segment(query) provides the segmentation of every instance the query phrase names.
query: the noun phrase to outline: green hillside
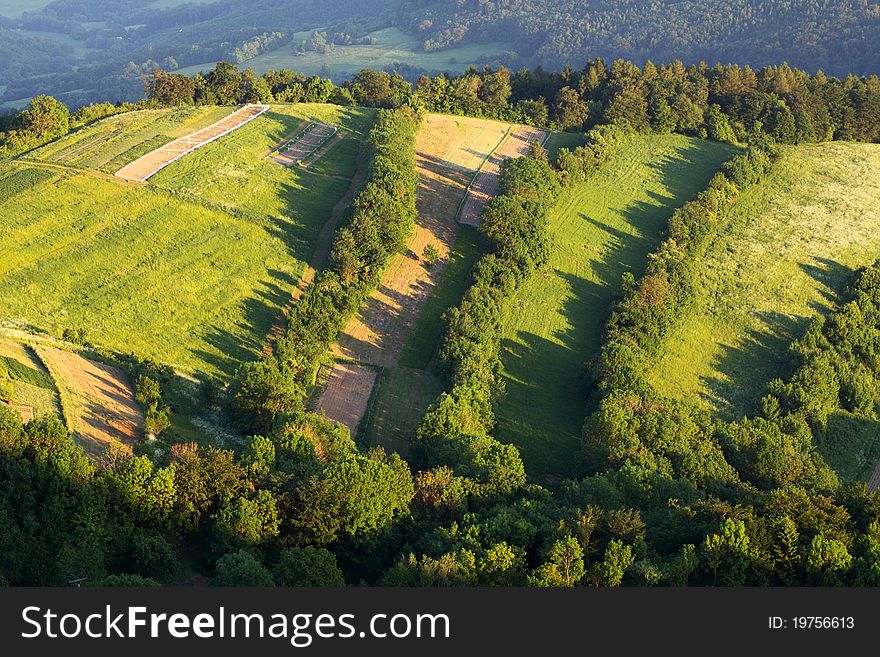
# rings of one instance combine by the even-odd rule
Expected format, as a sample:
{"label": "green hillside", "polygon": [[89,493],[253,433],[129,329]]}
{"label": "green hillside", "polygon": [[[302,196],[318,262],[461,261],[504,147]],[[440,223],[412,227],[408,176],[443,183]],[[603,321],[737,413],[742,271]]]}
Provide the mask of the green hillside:
{"label": "green hillside", "polygon": [[[85,328],[89,342],[112,349],[147,356],[191,370],[230,374],[240,361],[257,353],[303,271],[319,231],[349,187],[361,136],[370,122],[371,111],[307,105],[280,106],[232,134],[201,149],[166,168],[146,186],[131,185],[96,172],[21,162],[0,164],[0,197],[4,209],[0,221],[0,322],[26,325],[58,335],[66,328]],[[349,135],[315,165],[315,171],[283,167],[261,156],[307,117],[342,123]],[[37,154],[51,160],[64,151],[48,148]],[[107,129],[103,122],[85,130],[97,135]],[[220,113],[214,108],[202,111],[201,120]],[[133,118],[145,126],[147,114]]]}
{"label": "green hillside", "polygon": [[800,337],[812,317],[825,312],[851,280],[854,269],[872,263],[880,254],[880,145],[835,143],[788,147],[767,181],[743,194],[735,206],[731,228],[711,245],[696,270],[697,303],[664,346],[650,380],[662,395],[697,400],[729,419],[754,412],[770,378],[787,375],[787,348],[792,339]]}
{"label": "green hillside", "polygon": [[656,135],[634,138],[586,181],[566,188],[550,217],[553,244],[549,265],[526,282],[505,324],[503,360],[507,389],[498,407],[498,436],[520,448],[527,471],[534,475],[569,473],[576,462],[587,396],[583,364],[597,354],[605,324],[623,272],[629,271],[638,276],[645,266],[646,255],[656,247],[671,212],[705,187],[717,168],[735,151],[733,147],[680,136]]}

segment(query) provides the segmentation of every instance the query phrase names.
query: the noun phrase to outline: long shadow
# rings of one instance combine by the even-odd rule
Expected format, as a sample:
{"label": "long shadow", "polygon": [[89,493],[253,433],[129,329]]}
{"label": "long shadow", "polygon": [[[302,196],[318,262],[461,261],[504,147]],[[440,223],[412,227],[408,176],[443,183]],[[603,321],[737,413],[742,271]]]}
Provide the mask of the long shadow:
{"label": "long shadow", "polygon": [[[589,390],[584,363],[597,355],[602,342],[606,323],[619,290],[620,276],[628,271],[639,277],[647,263],[647,255],[658,247],[671,213],[706,187],[717,168],[705,165],[708,155],[697,146],[686,145],[648,165],[660,172],[660,186],[666,193],[647,192],[650,201],[636,200],[615,211],[631,229],[622,230],[584,212],[579,213],[580,220],[598,229],[607,237],[602,243],[602,255],[589,261],[594,276],[590,279],[556,270],[550,274],[563,280],[569,292],[560,311],[569,326],[554,332],[552,341],[528,332],[518,332],[516,340],[503,341],[502,358],[507,375],[505,397],[499,409],[499,438],[521,445],[528,472],[531,476],[570,475],[579,468],[579,450],[581,427],[588,410]],[[720,165],[724,158],[716,158],[715,164]]]}
{"label": "long shadow", "polygon": [[[790,354],[790,344],[804,335],[813,318],[809,316],[793,316],[774,311],[753,313],[763,327],[759,329],[751,329],[734,345],[721,345],[721,352],[712,363],[712,369],[722,375],[702,377],[701,381],[710,392],[701,397],[715,408],[722,418],[730,420],[756,412],[759,401],[771,379],[790,377],[796,364]],[[831,259],[814,257],[813,261],[820,264],[800,263],[800,268],[823,286],[818,292],[828,303],[810,302],[809,307],[819,316],[826,316],[833,306],[841,302],[841,294],[855,274],[854,270]]]}

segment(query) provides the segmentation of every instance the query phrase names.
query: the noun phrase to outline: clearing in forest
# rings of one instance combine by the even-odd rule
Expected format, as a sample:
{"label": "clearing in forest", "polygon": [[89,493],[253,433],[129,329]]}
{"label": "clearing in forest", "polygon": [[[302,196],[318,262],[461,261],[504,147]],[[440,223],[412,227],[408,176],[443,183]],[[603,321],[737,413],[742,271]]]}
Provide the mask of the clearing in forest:
{"label": "clearing in forest", "polygon": [[[65,328],[86,330],[88,342],[113,350],[151,358],[186,371],[228,375],[261,352],[266,336],[289,301],[323,227],[351,185],[361,140],[371,124],[373,110],[325,105],[279,105],[224,138],[203,147],[159,172],[146,187],[71,170],[53,169],[24,162],[0,164],[0,321],[15,325],[29,325],[58,336]],[[279,166],[262,155],[304,120],[338,124],[350,135],[306,170]]]}
{"label": "clearing in forest", "polygon": [[73,432],[75,440],[80,444],[89,456],[97,460],[112,444],[119,443],[130,446],[144,436],[144,415],[134,399],[134,391],[123,372],[117,368],[83,358],[75,353],[43,345],[36,345],[35,350],[55,381],[61,396],[62,405],[68,428]]}
{"label": "clearing in forest", "polygon": [[[381,284],[339,336],[333,352],[339,357],[382,368],[392,368],[396,366],[429,296],[438,285],[450,263],[458,263],[456,244],[459,234],[456,215],[467,187],[483,163],[504,138],[510,126],[502,122],[466,117],[428,114],[416,138],[416,155],[420,180],[417,195],[418,215],[414,232],[407,244],[406,252],[394,256],[383,276]],[[398,421],[394,409],[380,408],[372,417],[385,418],[381,431],[396,445],[406,443],[396,435],[411,422],[409,418]],[[423,255],[428,244],[436,247],[440,259],[432,264]],[[332,394],[335,387],[345,385],[344,375],[331,380],[323,394]],[[376,396],[376,404],[382,406],[389,399],[381,389]],[[411,409],[407,414],[420,414],[419,409]]]}
{"label": "clearing in forest", "polygon": [[549,264],[527,281],[510,307],[503,336],[502,353],[506,390],[497,407],[497,437],[518,447],[530,476],[571,475],[577,462],[588,393],[584,375],[584,363],[598,354],[605,326],[624,271],[639,276],[646,264],[646,256],[657,247],[672,212],[705,188],[716,171],[737,149],[726,145],[674,135],[647,135],[635,137],[585,181],[566,187],[549,218],[552,244]]}
{"label": "clearing in forest", "polygon": [[[697,295],[694,306],[661,349],[649,381],[664,396],[691,399],[731,420],[756,411],[770,379],[789,376],[789,344],[802,335],[812,318],[829,310],[858,268],[872,263],[880,254],[880,145],[830,143],[787,147],[767,180],[742,194],[733,211],[730,228],[710,245],[695,270]],[[835,416],[829,422],[847,427],[835,433],[847,439],[837,446],[819,445],[830,464],[847,477],[866,480],[880,454],[880,424]]]}
{"label": "clearing in forest", "polygon": [[179,138],[161,146],[119,169],[114,175],[123,179],[138,182],[144,182],[162,169],[192,152],[242,127],[268,110],[270,106],[262,105],[245,105],[211,125]]}

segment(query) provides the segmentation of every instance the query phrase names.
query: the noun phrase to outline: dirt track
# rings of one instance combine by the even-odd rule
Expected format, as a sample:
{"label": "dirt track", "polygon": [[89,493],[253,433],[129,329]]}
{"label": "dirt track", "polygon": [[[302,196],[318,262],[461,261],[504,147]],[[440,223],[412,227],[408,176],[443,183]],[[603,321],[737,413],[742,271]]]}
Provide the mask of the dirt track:
{"label": "dirt track", "polygon": [[245,105],[219,121],[207,127],[175,140],[158,148],[130,163],[115,173],[117,177],[136,182],[143,182],[163,168],[200,147],[205,145],[241,127],[269,109],[267,105]]}
{"label": "dirt track", "polygon": [[[324,403],[324,398],[330,396],[344,401],[347,391],[367,381],[359,370],[366,369],[373,373],[370,386],[376,381],[375,367],[388,368],[395,367],[431,290],[437,285],[445,270],[447,256],[457,236],[458,227],[455,217],[467,187],[485,160],[502,141],[510,126],[495,121],[428,114],[416,140],[417,161],[420,180],[417,195],[418,215],[414,232],[407,244],[407,251],[393,257],[383,276],[381,284],[339,336],[332,352],[346,360],[337,362],[318,403],[328,417],[345,423],[354,434],[365,411],[370,392],[366,391],[366,401],[359,396],[353,397],[350,404],[337,406]],[[442,258],[430,266],[421,255],[427,244],[436,245]],[[349,365],[348,360],[355,360],[374,367],[365,368]]]}
{"label": "dirt track", "polygon": [[116,443],[131,445],[144,436],[144,420],[143,413],[134,400],[134,391],[122,371],[116,368],[86,359],[71,352],[43,345],[35,345],[34,348],[51,373],[61,394],[64,412],[77,440],[92,458],[99,459],[109,445]]}
{"label": "dirt track", "polygon": [[535,141],[543,143],[548,134],[546,131],[526,126],[515,126],[511,130],[509,135],[486,161],[475,177],[470,187],[459,218],[461,223],[473,226],[479,226],[481,221],[481,212],[483,207],[490,199],[496,195],[500,178],[500,167],[505,159],[521,157],[526,155],[530,144]]}

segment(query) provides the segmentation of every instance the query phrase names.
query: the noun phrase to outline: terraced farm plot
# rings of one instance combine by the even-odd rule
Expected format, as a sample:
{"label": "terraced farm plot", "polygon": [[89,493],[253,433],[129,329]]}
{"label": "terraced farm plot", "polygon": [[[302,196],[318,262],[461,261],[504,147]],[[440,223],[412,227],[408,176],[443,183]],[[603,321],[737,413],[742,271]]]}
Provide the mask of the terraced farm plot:
{"label": "terraced farm plot", "polygon": [[28,154],[28,158],[64,165],[97,169],[111,174],[149,152],[173,140],[208,126],[229,115],[231,108],[205,106],[136,111],[109,117],[79,129]]}
{"label": "terraced farm plot", "polygon": [[220,141],[210,144],[161,171],[146,188],[83,172],[47,169],[24,163],[0,164],[0,193],[4,209],[0,222],[0,320],[38,327],[58,335],[65,328],[86,328],[89,340],[107,348],[153,358],[188,370],[230,374],[241,361],[259,354],[268,332],[287,303],[314,248],[315,239],[337,202],[347,191],[357,158],[339,162],[334,176],[279,167],[261,155],[304,118],[333,118],[347,126],[355,150],[372,112],[317,105],[278,107]]}
{"label": "terraced farm plot", "polygon": [[144,435],[144,416],[134,399],[134,390],[121,370],[86,359],[74,353],[43,345],[39,345],[34,348],[58,385],[65,417],[75,439],[92,458],[99,459],[106,449],[115,443],[131,446]]}
{"label": "terraced farm plot", "polygon": [[767,181],[743,194],[736,205],[729,230],[711,244],[697,269],[696,303],[665,345],[649,380],[660,393],[672,397],[692,399],[730,419],[754,412],[770,378],[787,375],[787,351],[791,340],[801,336],[811,318],[826,311],[850,280],[854,269],[873,262],[880,253],[880,145],[831,143],[787,148]]}
{"label": "terraced farm plot", "polygon": [[336,137],[342,138],[336,126],[328,125],[318,122],[304,122],[290,137],[284,139],[271,156],[275,161],[288,166],[302,162],[309,158],[328,145]]}
{"label": "terraced farm plot", "polygon": [[[333,351],[341,357],[384,368],[395,368],[412,332],[417,324],[427,301],[442,280],[459,233],[456,216],[467,186],[485,159],[497,146],[508,131],[509,124],[481,119],[428,114],[415,140],[420,183],[417,193],[418,216],[414,233],[407,245],[408,251],[391,259],[380,286],[340,335]],[[423,407],[399,406],[393,401],[397,395],[386,395],[380,390],[375,398],[380,406],[371,417],[382,418],[381,432],[396,446],[408,444],[403,434],[424,411]],[[453,305],[469,281],[466,276],[457,276],[460,289],[451,293],[444,288],[444,298]],[[436,245],[441,259],[431,266],[421,255],[428,244]],[[419,329],[420,336],[439,336],[439,313],[431,313],[429,321],[437,326],[436,331],[429,327]],[[335,386],[345,385],[344,373],[340,373],[323,393],[333,393]],[[464,249],[464,253],[475,256],[474,249]],[[433,345],[421,347],[432,353]]]}
{"label": "terraced farm plot", "polygon": [[656,248],[672,211],[704,188],[717,169],[736,150],[729,146],[672,135],[636,137],[585,181],[565,188],[549,219],[553,243],[549,265],[526,283],[506,316],[502,356],[507,391],[497,407],[498,439],[515,444],[520,450],[528,473],[534,477],[572,474],[577,461],[588,392],[584,380],[584,363],[598,353],[604,328],[623,273],[629,271],[637,275],[645,268],[647,254]]}
{"label": "terraced farm plot", "polygon": [[549,134],[545,131],[527,126],[513,126],[509,133],[487,159],[477,174],[468,190],[466,198],[461,209],[459,221],[464,224],[472,226],[479,226],[481,222],[481,212],[486,203],[497,194],[502,163],[507,159],[525,156],[532,142],[543,143]]}
{"label": "terraced farm plot", "polygon": [[225,116],[215,123],[178,138],[151,151],[124,166],[114,173],[117,177],[136,182],[144,182],[170,164],[198,149],[221,138],[255,119],[270,108],[265,105],[255,105],[251,104],[240,108]]}

